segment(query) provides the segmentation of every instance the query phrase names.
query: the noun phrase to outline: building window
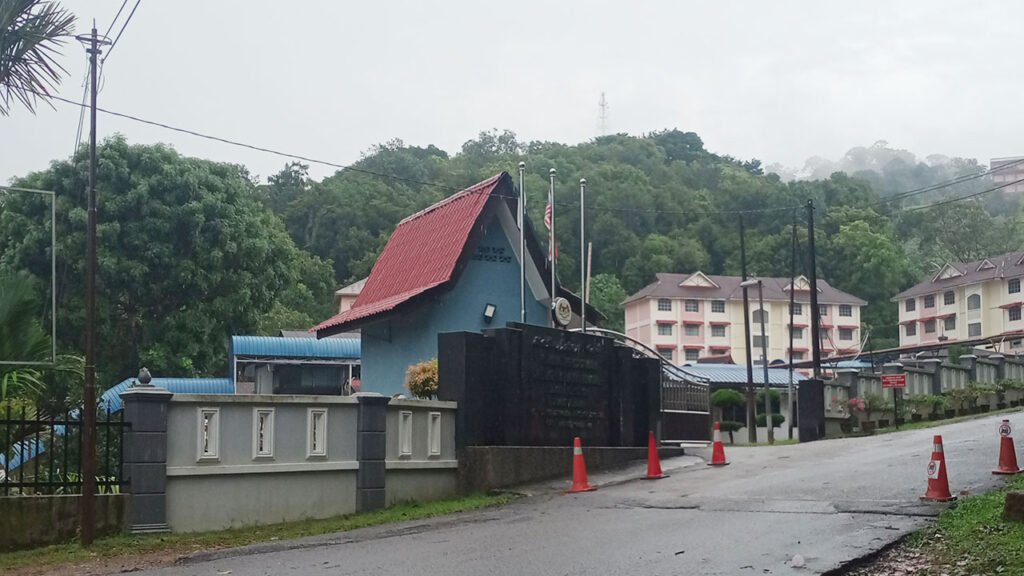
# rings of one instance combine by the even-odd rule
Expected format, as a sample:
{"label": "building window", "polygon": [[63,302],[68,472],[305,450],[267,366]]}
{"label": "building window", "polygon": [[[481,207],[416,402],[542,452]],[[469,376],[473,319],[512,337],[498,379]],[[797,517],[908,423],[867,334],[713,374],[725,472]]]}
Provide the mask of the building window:
{"label": "building window", "polygon": [[658,335],[663,336],[672,336],[672,324],[659,323],[657,326]]}
{"label": "building window", "polygon": [[1021,319],[1022,313],[1022,308],[1019,306],[1017,306],[1009,309],[1009,321],[1017,321]]}
{"label": "building window", "polygon": [[853,329],[847,328],[839,328],[839,339],[848,341],[853,339]]}
{"label": "building window", "polygon": [[723,325],[713,325],[711,328],[711,336],[717,338],[726,337],[726,327]]}
{"label": "building window", "polygon": [[673,349],[658,349],[658,353],[664,358],[669,361],[673,361]]}
{"label": "building window", "polygon": [[1012,348],[1016,348],[1021,347],[1022,341],[1023,340],[1017,339],[1018,340],[1013,340],[1009,343]]}
{"label": "building window", "polygon": [[1008,293],[1020,293],[1020,281],[1019,277],[1008,281]]}
{"label": "building window", "polygon": [[820,306],[819,307],[819,317],[823,317],[828,315],[828,306],[826,305],[822,305]]}
{"label": "building window", "polygon": [[323,457],[327,456],[327,410],[322,408],[310,408],[307,412],[307,457]]}
{"label": "building window", "polygon": [[198,412],[198,449],[197,460],[202,461],[214,461],[219,460],[219,408],[201,408]]}
{"label": "building window", "polygon": [[687,324],[685,327],[685,335],[693,337],[700,335],[700,325],[691,324]]}
{"label": "building window", "polygon": [[794,351],[796,352],[792,352],[790,356],[791,360],[796,361],[803,360],[804,358],[804,352],[800,351]]}
{"label": "building window", "polygon": [[917,332],[917,327],[916,323],[912,323],[905,326],[906,334],[909,337],[916,336]]}
{"label": "building window", "polygon": [[711,306],[711,313],[725,313],[725,301],[715,300],[717,301],[712,301]]}
{"label": "building window", "polygon": [[839,316],[844,317],[852,317],[852,305],[839,305]]}
{"label": "building window", "polygon": [[672,301],[666,298],[658,299],[658,311],[672,311]]}
{"label": "building window", "polygon": [[905,301],[905,311],[910,312],[916,310],[916,298],[910,298]]}
{"label": "building window", "polygon": [[727,349],[720,348],[718,349],[713,349],[712,352],[713,355],[720,356],[724,355],[728,353]]}
{"label": "building window", "polygon": [[765,323],[769,323],[769,313],[765,310],[759,309],[752,312],[752,322],[756,324]]}
{"label": "building window", "polygon": [[700,355],[700,349],[685,349],[685,359],[689,362],[693,362],[698,360]]}
{"label": "building window", "polygon": [[935,295],[925,295],[924,298],[924,308],[935,308]]}
{"label": "building window", "polygon": [[[752,339],[752,347],[760,350],[762,347],[762,339],[761,335],[754,335]],[[769,336],[765,335],[763,340],[765,348],[769,346],[768,341],[769,343]]]}
{"label": "building window", "polygon": [[411,457],[412,453],[412,443],[413,413],[410,411],[399,411],[399,425],[398,429],[399,441],[399,457]]}
{"label": "building window", "polygon": [[935,333],[936,329],[936,324],[934,319],[930,320],[924,321],[924,331],[926,334],[931,333]]}
{"label": "building window", "polygon": [[973,294],[968,297],[967,302],[967,310],[975,310],[980,309],[981,305],[981,296],[977,294]]}
{"label": "building window", "polygon": [[695,300],[685,300],[685,312],[699,312],[699,301]]}
{"label": "building window", "polygon": [[954,331],[956,327],[956,318],[954,317],[944,318],[944,331]]}
{"label": "building window", "polygon": [[947,291],[943,293],[944,305],[951,305],[955,304],[955,291]]}
{"label": "building window", "polygon": [[794,339],[801,339],[804,337],[803,333],[804,329],[801,327],[791,327],[792,335]]}
{"label": "building window", "polygon": [[274,419],[274,408],[255,408],[253,414],[253,458],[273,458]]}
{"label": "building window", "polygon": [[795,316],[799,316],[803,314],[802,303],[795,303],[790,307],[791,313]]}
{"label": "building window", "polygon": [[429,456],[440,456],[441,452],[441,412],[429,412],[429,422],[428,420]]}
{"label": "building window", "polygon": [[982,331],[981,323],[970,323],[968,326],[968,337],[981,337]]}

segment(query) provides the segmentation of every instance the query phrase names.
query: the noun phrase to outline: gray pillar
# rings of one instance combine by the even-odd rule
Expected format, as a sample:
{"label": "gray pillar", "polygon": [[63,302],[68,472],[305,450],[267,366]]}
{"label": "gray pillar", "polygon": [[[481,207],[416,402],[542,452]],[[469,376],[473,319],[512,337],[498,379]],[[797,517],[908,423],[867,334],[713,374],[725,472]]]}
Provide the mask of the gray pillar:
{"label": "gray pillar", "polygon": [[124,437],[123,474],[128,481],[131,495],[131,508],[128,528],[131,533],[167,532],[170,528],[166,522],[166,476],[168,405],[173,394],[165,389],[150,387],[132,387],[121,394],[124,411],[124,419],[129,425]]}
{"label": "gray pillar", "polygon": [[932,379],[930,395],[938,395],[942,394],[942,360],[938,358],[930,358],[924,360],[919,363],[920,367],[931,372]]}
{"label": "gray pillar", "polygon": [[961,366],[969,370],[968,381],[977,381],[977,355],[969,354],[959,356],[959,359]]}
{"label": "gray pillar", "polygon": [[356,507],[359,513],[384,508],[386,504],[385,479],[386,469],[386,432],[387,408],[390,398],[374,393],[360,393],[355,395],[358,400],[357,437],[357,457],[358,461]]}
{"label": "gray pillar", "polygon": [[998,354],[993,354],[988,357],[989,360],[996,364],[996,379],[1001,380],[1006,378],[1006,360],[1005,356]]}

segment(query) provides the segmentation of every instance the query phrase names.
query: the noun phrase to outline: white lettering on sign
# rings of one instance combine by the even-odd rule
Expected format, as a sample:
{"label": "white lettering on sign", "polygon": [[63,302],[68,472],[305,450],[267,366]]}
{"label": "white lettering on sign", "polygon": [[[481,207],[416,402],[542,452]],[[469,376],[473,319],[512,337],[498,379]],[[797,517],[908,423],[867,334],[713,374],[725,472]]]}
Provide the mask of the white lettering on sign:
{"label": "white lettering on sign", "polygon": [[927,470],[929,479],[938,479],[941,465],[940,461],[936,460],[931,460],[928,465],[928,469]]}

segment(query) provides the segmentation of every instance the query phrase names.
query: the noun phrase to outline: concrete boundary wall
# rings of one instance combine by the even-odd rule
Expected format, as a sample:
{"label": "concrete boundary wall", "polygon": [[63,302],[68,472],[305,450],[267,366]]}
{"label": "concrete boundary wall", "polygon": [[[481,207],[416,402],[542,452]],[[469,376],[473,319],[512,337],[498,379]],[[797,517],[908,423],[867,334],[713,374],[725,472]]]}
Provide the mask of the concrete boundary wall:
{"label": "concrete boundary wall", "polygon": [[[78,533],[80,525],[80,512],[79,495],[39,495],[35,496],[22,496],[0,497],[0,552],[32,548],[44,545],[66,542],[74,538]],[[130,498],[127,494],[96,495],[95,504],[95,523],[97,537],[120,532],[126,524]]]}
{"label": "concrete boundary wall", "polygon": [[146,431],[128,439],[125,468],[133,471],[132,489],[145,486],[144,508],[133,512],[130,530],[192,532],[336,516],[377,509],[396,502],[420,501],[450,497],[457,493],[457,462],[454,449],[454,403],[417,400],[395,400],[375,394],[346,396],[171,394],[159,389],[150,388],[125,392],[126,412],[136,415],[131,432]]}

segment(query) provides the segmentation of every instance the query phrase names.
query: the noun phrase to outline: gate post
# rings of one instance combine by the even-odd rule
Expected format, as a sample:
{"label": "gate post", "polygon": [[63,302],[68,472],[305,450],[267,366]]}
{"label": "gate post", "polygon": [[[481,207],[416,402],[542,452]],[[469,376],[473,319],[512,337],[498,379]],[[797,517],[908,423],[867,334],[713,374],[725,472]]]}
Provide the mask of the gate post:
{"label": "gate post", "polygon": [[386,507],[386,489],[385,485],[386,465],[386,442],[387,408],[390,398],[374,393],[360,393],[355,395],[358,401],[357,432],[357,457],[358,463],[356,505],[357,512],[366,512]]}
{"label": "gate post", "polygon": [[121,394],[124,412],[124,420],[129,425],[124,438],[123,477],[128,479],[131,496],[130,516],[128,528],[131,533],[147,533],[166,532],[170,530],[166,520],[166,470],[167,448],[168,405],[173,394],[165,389],[148,386],[148,379],[140,386],[133,386]]}

